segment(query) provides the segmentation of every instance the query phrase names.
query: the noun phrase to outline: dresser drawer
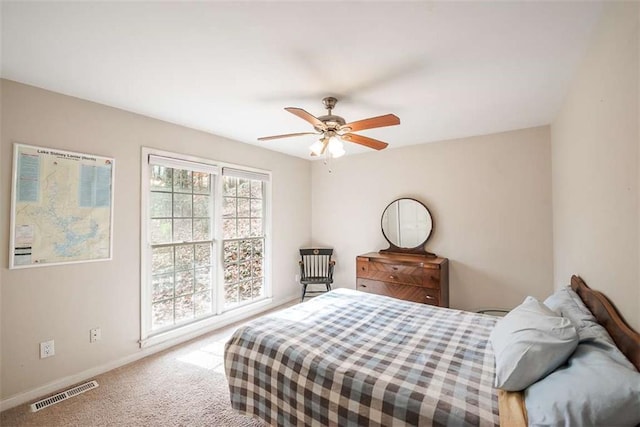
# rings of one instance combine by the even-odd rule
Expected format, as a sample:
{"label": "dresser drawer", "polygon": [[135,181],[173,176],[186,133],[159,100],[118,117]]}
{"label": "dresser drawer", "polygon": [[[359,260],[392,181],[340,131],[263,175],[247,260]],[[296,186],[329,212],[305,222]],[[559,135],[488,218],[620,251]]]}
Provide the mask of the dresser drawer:
{"label": "dresser drawer", "polygon": [[367,277],[368,273],[369,263],[367,259],[365,258],[357,258],[356,263],[357,277]]}
{"label": "dresser drawer", "polygon": [[433,305],[440,305],[440,291],[420,286],[405,285],[396,283],[369,279],[357,278],[357,290],[365,292],[383,295],[405,300]]}
{"label": "dresser drawer", "polygon": [[422,286],[423,280],[423,269],[419,266],[411,266],[396,264],[391,264],[376,262],[367,262],[368,266],[362,270],[359,265],[358,273],[358,277],[370,279],[379,281],[413,285],[418,286]]}
{"label": "dresser drawer", "polygon": [[422,285],[428,288],[435,289],[439,290],[441,286],[440,270],[435,269],[424,269],[422,279]]}

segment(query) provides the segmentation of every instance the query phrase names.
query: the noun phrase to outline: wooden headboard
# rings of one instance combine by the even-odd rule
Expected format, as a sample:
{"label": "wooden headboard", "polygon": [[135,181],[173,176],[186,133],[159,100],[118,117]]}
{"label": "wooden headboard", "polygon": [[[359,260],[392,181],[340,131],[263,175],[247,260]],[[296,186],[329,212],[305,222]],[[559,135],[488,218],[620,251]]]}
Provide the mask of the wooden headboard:
{"label": "wooden headboard", "polygon": [[584,281],[578,276],[575,275],[571,277],[571,287],[580,297],[585,304],[593,314],[598,322],[604,327],[614,340],[617,346],[634,365],[640,372],[640,334],[632,329],[624,320],[615,307],[605,295],[588,287]]}

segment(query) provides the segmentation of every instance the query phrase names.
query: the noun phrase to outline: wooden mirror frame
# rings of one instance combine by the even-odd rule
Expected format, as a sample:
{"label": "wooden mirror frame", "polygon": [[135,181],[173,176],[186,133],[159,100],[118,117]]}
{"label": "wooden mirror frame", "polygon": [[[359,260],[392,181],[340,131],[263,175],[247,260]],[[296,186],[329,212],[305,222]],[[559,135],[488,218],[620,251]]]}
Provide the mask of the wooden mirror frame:
{"label": "wooden mirror frame", "polygon": [[[409,255],[417,255],[431,257],[436,257],[437,255],[426,250],[425,246],[430,237],[432,236],[435,229],[435,222],[431,213],[425,204],[415,199],[407,197],[401,197],[390,202],[385,208],[381,217],[381,229],[383,236],[389,245],[389,248],[380,250],[379,253],[393,253]],[[423,242],[416,247],[410,248],[398,247],[388,238],[384,230],[383,221],[385,214],[391,205],[402,200],[410,200],[419,204],[425,209],[431,219],[431,229]]]}

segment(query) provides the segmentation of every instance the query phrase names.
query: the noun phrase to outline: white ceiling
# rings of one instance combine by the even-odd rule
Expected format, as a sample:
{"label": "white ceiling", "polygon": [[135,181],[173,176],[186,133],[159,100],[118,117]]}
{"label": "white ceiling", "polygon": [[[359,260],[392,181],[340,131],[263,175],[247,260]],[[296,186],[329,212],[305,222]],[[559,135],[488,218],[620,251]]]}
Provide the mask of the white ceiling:
{"label": "white ceiling", "polygon": [[[390,143],[390,148],[548,124],[554,119],[603,6],[594,2],[364,2],[321,1],[279,2],[67,2],[2,2],[2,77],[228,137],[305,158],[315,135],[258,143],[257,136],[311,131],[311,125],[282,109],[289,106],[300,107],[317,116],[326,114],[320,99],[330,94],[340,99],[333,113],[352,121],[388,113],[399,115],[402,125],[358,132]],[[348,143],[347,153],[363,152],[367,149]]]}

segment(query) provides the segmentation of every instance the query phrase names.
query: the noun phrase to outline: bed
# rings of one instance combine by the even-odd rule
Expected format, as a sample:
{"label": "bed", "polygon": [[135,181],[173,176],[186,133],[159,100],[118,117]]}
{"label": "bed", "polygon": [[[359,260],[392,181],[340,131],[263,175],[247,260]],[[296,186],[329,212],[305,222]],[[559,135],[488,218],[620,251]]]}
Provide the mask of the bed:
{"label": "bed", "polygon": [[[261,318],[238,329],[225,346],[225,366],[233,408],[240,413],[257,418],[270,425],[357,425],[380,426],[423,425],[527,425],[524,393],[503,392],[494,389],[495,363],[489,337],[499,318],[481,314],[430,306],[344,289],[338,289],[307,302]],[[640,336],[626,325],[606,298],[589,288],[575,275],[571,284],[597,318],[605,326],[620,348],[637,367],[640,362]]]}

